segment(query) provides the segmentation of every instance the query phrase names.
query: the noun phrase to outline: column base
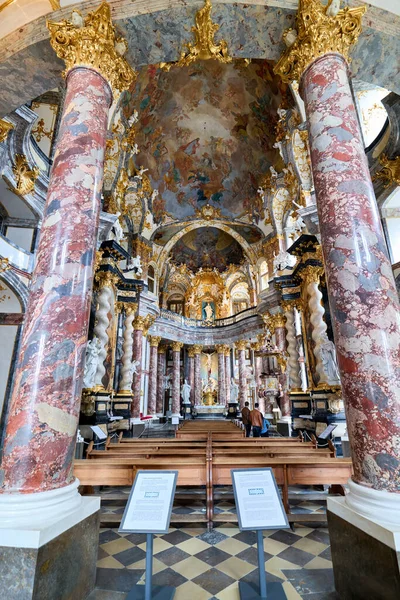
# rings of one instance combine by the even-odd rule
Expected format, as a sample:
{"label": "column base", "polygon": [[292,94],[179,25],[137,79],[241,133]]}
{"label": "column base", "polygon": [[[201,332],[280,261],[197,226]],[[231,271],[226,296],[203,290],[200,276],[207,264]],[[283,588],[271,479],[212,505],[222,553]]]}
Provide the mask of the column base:
{"label": "column base", "polygon": [[[327,498],[327,513],[336,591],[342,600],[363,600],[370,598],[376,600],[397,600],[400,596],[400,526],[385,525],[377,519],[368,518],[348,505],[347,498]],[[380,513],[383,518],[385,514],[385,506],[381,504]],[[394,497],[398,494],[389,494]],[[400,505],[400,496],[397,499]]]}
{"label": "column base", "polygon": [[[0,579],[3,589],[7,591],[7,600],[41,600],[45,598],[61,600],[84,600],[95,587],[96,566],[98,547],[100,498],[82,498],[73,487],[79,500],[78,506],[70,510],[72,490],[68,489],[64,500],[59,492],[65,488],[48,492],[40,492],[36,494],[0,494],[0,554],[3,559],[0,563]],[[33,514],[30,525],[25,522],[24,512],[28,512],[31,505]],[[57,503],[58,517],[50,504],[55,506],[55,497],[60,501]],[[34,511],[41,506],[42,517]],[[47,509],[50,505],[49,517],[46,519]]]}

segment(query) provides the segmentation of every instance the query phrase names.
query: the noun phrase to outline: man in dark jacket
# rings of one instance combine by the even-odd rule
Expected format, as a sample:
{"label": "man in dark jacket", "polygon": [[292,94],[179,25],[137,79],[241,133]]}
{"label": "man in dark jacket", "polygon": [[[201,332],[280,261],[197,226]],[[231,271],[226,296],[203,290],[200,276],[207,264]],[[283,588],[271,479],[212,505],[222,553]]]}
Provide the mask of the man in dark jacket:
{"label": "man in dark jacket", "polygon": [[244,424],[246,432],[246,437],[250,437],[251,428],[252,426],[250,420],[250,415],[249,402],[245,402],[245,406],[243,408],[241,412],[242,418],[242,423]]}

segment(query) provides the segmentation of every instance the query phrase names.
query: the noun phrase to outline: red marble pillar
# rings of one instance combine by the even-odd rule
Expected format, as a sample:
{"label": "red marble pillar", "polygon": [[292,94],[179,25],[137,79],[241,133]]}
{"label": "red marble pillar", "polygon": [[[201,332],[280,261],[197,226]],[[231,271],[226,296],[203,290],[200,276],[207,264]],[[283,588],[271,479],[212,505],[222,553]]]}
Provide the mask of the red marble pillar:
{"label": "red marble pillar", "polygon": [[113,97],[108,84],[98,73],[84,68],[75,68],[68,73],[64,108],[51,175],[20,349],[20,354],[9,411],[0,477],[3,491],[25,493],[52,490],[73,483],[73,462],[80,403],[93,277],[93,260],[98,226],[108,112]]}
{"label": "red marble pillar", "polygon": [[158,416],[164,416],[164,395],[165,397],[164,381],[166,366],[166,348],[163,346],[159,346],[158,349],[157,374],[157,393],[156,408],[156,412]]}
{"label": "red marble pillar", "polygon": [[155,336],[149,336],[150,348],[149,378],[148,397],[148,402],[147,415],[152,416],[156,415],[157,394],[158,354],[158,346],[161,340],[161,337]]}
{"label": "red marble pillar", "polygon": [[238,350],[239,356],[239,405],[240,409],[244,407],[244,404],[248,397],[247,388],[246,366],[245,359],[245,354],[247,343],[245,340],[241,340],[235,343]]}
{"label": "red marble pillar", "polygon": [[226,388],[226,405],[227,407],[230,401],[230,396],[231,374],[231,352],[229,346],[225,346],[225,366]]}
{"label": "red marble pillar", "polygon": [[141,393],[142,367],[143,339],[143,333],[146,325],[145,318],[141,316],[137,316],[133,322],[133,362],[136,363],[136,372],[133,374],[132,389],[131,417],[138,420],[140,417]]}
{"label": "red marble pillar", "polygon": [[[291,417],[291,410],[290,397],[288,383],[287,371],[283,372],[279,376],[279,381],[282,387],[282,392],[280,398],[280,406],[282,417]],[[284,324],[284,319],[283,315],[279,315],[282,320],[282,326],[275,326],[275,335],[276,345],[278,349],[282,352],[286,352],[286,330]]]}
{"label": "red marble pillar", "polygon": [[316,191],[321,237],[335,340],[354,468],[353,480],[361,485],[391,492],[400,492],[400,308],[370,175],[348,76],[348,67],[342,56],[335,54],[328,54],[312,62],[301,78],[301,90],[309,125],[309,135],[313,175]]}
{"label": "red marble pillar", "polygon": [[224,354],[225,350],[225,345],[217,345],[218,365],[218,403],[224,405],[226,404],[226,387],[225,366],[225,358]]}
{"label": "red marble pillar", "polygon": [[202,390],[200,369],[201,363],[201,359],[202,345],[194,345],[193,347],[195,355],[194,360],[194,392],[195,390],[194,398],[195,404],[198,405],[202,404]]}
{"label": "red marble pillar", "polygon": [[194,368],[195,354],[194,349],[195,348],[191,347],[188,350],[188,360],[189,382],[190,387],[191,385],[191,389],[190,396],[191,404],[194,405],[195,401],[195,379]]}
{"label": "red marble pillar", "polygon": [[172,387],[172,415],[176,416],[180,414],[180,356],[183,343],[179,342],[172,342],[173,360]]}

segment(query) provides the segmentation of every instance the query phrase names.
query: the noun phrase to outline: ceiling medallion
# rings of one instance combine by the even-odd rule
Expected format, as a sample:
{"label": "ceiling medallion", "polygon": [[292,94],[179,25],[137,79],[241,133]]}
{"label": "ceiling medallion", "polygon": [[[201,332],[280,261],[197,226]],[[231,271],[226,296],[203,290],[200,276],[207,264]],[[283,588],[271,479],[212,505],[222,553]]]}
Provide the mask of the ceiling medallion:
{"label": "ceiling medallion", "polygon": [[160,68],[168,72],[172,67],[185,67],[198,60],[204,60],[215,59],[222,63],[231,63],[233,59],[228,52],[227,42],[223,39],[217,44],[214,39],[215,34],[219,29],[219,25],[212,22],[211,17],[212,4],[210,0],[205,0],[205,6],[196,13],[195,21],[196,26],[191,29],[195,36],[195,43],[189,43],[185,45],[187,49],[182,51],[179,61],[167,63],[160,63]]}
{"label": "ceiling medallion", "polygon": [[221,213],[221,209],[214,208],[214,207],[209,204],[207,204],[200,208],[201,209],[196,209],[195,214],[196,218],[200,219],[204,219],[208,221],[216,219],[221,219],[222,217]]}

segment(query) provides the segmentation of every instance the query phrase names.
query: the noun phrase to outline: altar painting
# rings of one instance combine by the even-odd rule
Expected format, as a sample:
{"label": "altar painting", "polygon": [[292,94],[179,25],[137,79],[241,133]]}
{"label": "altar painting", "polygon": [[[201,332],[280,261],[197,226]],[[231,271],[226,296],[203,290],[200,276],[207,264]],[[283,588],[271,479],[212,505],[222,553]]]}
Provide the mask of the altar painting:
{"label": "altar painting", "polygon": [[203,385],[207,383],[211,379],[213,384],[218,386],[218,356],[216,351],[210,353],[202,353],[201,355],[200,374]]}

